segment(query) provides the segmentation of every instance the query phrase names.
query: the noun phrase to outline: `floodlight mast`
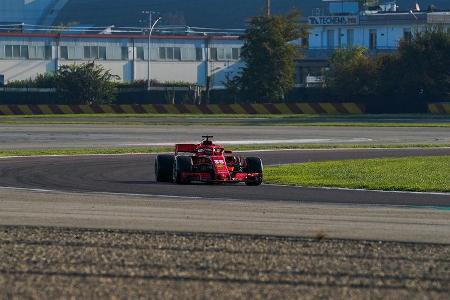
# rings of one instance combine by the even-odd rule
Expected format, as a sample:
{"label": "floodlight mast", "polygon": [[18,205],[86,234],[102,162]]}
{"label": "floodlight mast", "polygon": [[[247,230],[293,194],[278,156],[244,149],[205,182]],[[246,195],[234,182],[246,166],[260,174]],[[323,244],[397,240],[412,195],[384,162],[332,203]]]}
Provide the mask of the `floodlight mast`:
{"label": "floodlight mast", "polygon": [[266,0],[265,14],[268,18],[271,14],[271,0]]}
{"label": "floodlight mast", "polygon": [[156,12],[150,11],[142,11],[143,14],[148,14],[149,16],[148,40],[147,55],[147,90],[150,91],[151,87],[151,70],[150,66],[151,58],[151,49],[150,51],[151,43],[151,37],[153,30],[157,24],[161,19],[159,16],[155,22],[153,22],[152,15]]}

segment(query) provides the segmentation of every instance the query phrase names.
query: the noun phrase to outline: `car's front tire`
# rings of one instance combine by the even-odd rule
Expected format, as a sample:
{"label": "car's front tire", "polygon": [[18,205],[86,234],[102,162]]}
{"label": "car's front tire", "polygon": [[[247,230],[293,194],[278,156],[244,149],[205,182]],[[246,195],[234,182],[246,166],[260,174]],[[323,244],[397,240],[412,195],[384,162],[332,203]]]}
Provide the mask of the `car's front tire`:
{"label": "car's front tire", "polygon": [[173,169],[173,182],[177,183],[178,184],[188,184],[189,180],[183,177],[182,173],[185,172],[192,172],[192,164],[193,166],[192,158],[188,156],[177,156],[175,159]]}
{"label": "car's front tire", "polygon": [[164,154],[166,155],[158,155],[155,160],[155,173],[156,181],[159,182],[172,182],[173,167],[175,159],[175,155],[168,155]]}
{"label": "car's front tire", "polygon": [[262,160],[258,157],[247,157],[245,160],[246,164],[245,171],[247,173],[257,173],[259,174],[257,178],[250,180],[248,180],[244,183],[249,186],[257,186],[262,184],[263,178],[263,165]]}

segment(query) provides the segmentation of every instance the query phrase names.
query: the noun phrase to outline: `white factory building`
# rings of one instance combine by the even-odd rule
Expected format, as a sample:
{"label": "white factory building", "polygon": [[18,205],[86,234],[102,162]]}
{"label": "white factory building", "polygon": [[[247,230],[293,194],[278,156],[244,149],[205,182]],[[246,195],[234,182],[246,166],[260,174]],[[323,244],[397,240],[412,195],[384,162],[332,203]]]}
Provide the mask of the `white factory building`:
{"label": "white factory building", "polygon": [[[148,52],[148,34],[142,33],[93,32],[85,33],[43,31],[40,27],[20,27],[0,24],[0,80],[6,82],[31,78],[41,73],[54,72],[61,65],[96,61],[126,82],[147,79],[149,72],[151,78],[160,82],[177,81],[189,82],[204,87],[221,88],[227,76],[235,75],[243,65],[240,59],[240,52],[244,42],[236,34],[206,34],[193,33],[160,35],[161,33],[152,36]],[[442,26],[448,29],[450,25],[450,12],[440,11],[423,11],[417,8],[406,11],[399,11],[395,3],[362,8],[356,0],[323,0],[323,7],[315,10],[302,20],[310,25],[308,40],[303,41],[303,58],[297,62],[298,68],[296,81],[298,86],[320,84],[320,79],[328,59],[335,49],[362,46],[368,48],[373,54],[396,51],[401,38],[410,39],[413,34],[429,26]],[[150,51],[150,62],[147,56]]]}
{"label": "white factory building", "polygon": [[77,64],[94,60],[120,77],[123,81],[128,82],[147,79],[149,68],[151,78],[160,82],[177,81],[189,82],[204,87],[209,79],[211,86],[221,86],[227,74],[236,72],[240,65],[239,60],[242,41],[236,36],[171,35],[165,36],[152,36],[150,50],[150,67],[148,61],[148,36],[142,35],[74,34],[0,32],[0,76],[4,77],[4,82],[27,79],[42,73],[56,71],[60,65]]}

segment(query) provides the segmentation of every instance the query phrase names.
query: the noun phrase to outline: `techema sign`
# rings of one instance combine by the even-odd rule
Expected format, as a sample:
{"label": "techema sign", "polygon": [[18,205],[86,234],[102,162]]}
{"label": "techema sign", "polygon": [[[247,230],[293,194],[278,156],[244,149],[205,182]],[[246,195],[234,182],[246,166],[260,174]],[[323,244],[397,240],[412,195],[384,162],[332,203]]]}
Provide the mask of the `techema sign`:
{"label": "techema sign", "polygon": [[355,25],[359,24],[359,20],[358,16],[310,16],[309,19],[309,24],[312,25]]}

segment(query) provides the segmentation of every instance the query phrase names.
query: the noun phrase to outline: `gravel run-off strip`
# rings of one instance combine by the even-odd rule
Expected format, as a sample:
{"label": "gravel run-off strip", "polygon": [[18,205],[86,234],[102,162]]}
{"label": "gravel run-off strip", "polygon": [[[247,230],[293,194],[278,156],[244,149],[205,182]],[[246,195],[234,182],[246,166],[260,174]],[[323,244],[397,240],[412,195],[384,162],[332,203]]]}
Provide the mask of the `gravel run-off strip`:
{"label": "gravel run-off strip", "polygon": [[105,230],[0,226],[0,299],[35,299],[76,298],[97,299],[102,298],[207,299],[315,299],[320,298],[351,299],[445,299],[450,292],[450,245],[325,239],[319,234],[313,239],[266,236],[175,233]]}

